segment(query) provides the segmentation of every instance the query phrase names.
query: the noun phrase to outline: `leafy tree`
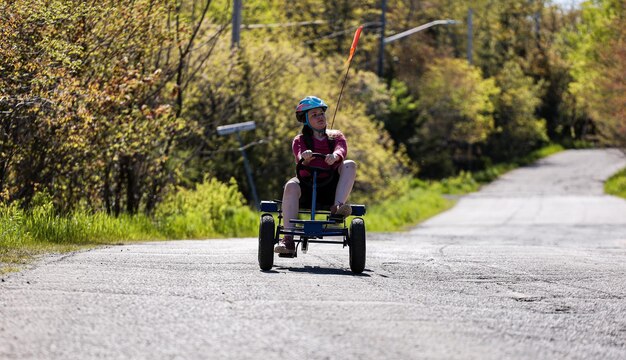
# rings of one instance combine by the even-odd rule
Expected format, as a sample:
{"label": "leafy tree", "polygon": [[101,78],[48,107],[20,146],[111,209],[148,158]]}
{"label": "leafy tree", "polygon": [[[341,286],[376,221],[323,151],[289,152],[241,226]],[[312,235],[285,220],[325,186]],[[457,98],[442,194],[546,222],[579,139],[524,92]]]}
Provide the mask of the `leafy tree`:
{"label": "leafy tree", "polygon": [[513,61],[506,63],[496,78],[496,84],[502,91],[495,102],[496,108],[494,116],[495,120],[495,131],[491,134],[490,145],[493,150],[489,153],[494,160],[501,161],[524,155],[535,149],[547,140],[545,121],[535,117],[536,110],[541,102],[541,84],[535,84],[530,76],[525,76],[520,65]]}
{"label": "leafy tree", "polygon": [[[407,84],[414,96],[419,92],[418,86],[420,77],[426,72],[428,66],[434,58],[449,57],[459,57],[465,54],[465,41],[466,27],[457,25],[445,25],[432,27],[386,45],[385,60],[385,76],[390,79],[394,78]],[[449,19],[464,20],[469,6],[466,2],[402,0],[396,2],[388,1],[387,29],[386,37],[439,19]]]}
{"label": "leafy tree", "polygon": [[599,90],[591,106],[591,113],[598,127],[602,142],[614,146],[618,146],[626,150],[626,79],[624,75],[626,72],[626,22],[624,16],[615,20],[613,27],[615,31],[616,37],[609,42],[609,46],[603,49],[600,54],[600,67],[602,68],[604,76],[599,80]]}
{"label": "leafy tree", "polygon": [[3,4],[2,15],[11,26],[2,26],[3,36],[0,45],[2,53],[2,106],[3,121],[2,152],[9,154],[3,165],[2,181],[6,201],[22,201],[26,206],[37,191],[45,190],[54,195],[55,203],[61,208],[70,209],[82,201],[118,214],[122,211],[137,212],[141,203],[147,204],[159,194],[151,191],[148,181],[163,176],[162,164],[168,160],[163,151],[185,127],[172,111],[171,100],[161,92],[169,79],[156,64],[160,47],[169,43],[172,38],[164,25],[169,3],[149,1],[113,1],[95,4],[78,1],[18,1]]}
{"label": "leafy tree", "polygon": [[[418,107],[417,102],[413,97],[410,92],[407,85],[400,81],[392,80],[389,87],[385,86],[372,72],[359,72],[351,81],[348,91],[354,100],[366,105],[366,114],[376,122],[382,124],[384,129],[388,132],[394,143],[394,147],[398,152],[402,153],[406,152],[406,143],[416,134],[416,121],[418,113]],[[418,170],[417,164],[413,163],[407,166],[411,168],[412,173],[417,174]]]}
{"label": "leafy tree", "polygon": [[397,145],[406,144],[416,133],[416,122],[419,112],[418,103],[410,93],[407,85],[402,82],[394,80],[391,83],[389,91],[391,96],[388,108],[388,113],[382,117],[385,128],[393,138]]}
{"label": "leafy tree", "polygon": [[575,101],[573,103],[579,111],[585,112],[593,119],[600,129],[601,139],[609,144],[624,145],[624,139],[624,80],[624,35],[626,5],[622,1],[614,0],[600,0],[583,2],[582,20],[574,33],[569,33],[569,44],[572,49],[567,56],[572,63],[571,74],[575,80],[569,85]]}
{"label": "leafy tree", "polygon": [[[533,78],[535,83],[542,84],[540,102],[537,108],[538,116],[546,120],[546,129],[550,138],[556,141],[582,137],[591,130],[586,121],[570,111],[571,107],[567,99],[568,84],[571,80],[568,64],[562,60],[564,51],[560,44],[561,30],[576,23],[576,11],[568,12],[548,1],[529,1],[517,0],[497,1],[490,0],[486,1],[475,1],[471,5],[474,10],[474,58],[476,65],[482,69],[485,76],[497,76],[511,60],[519,64],[524,74]],[[496,157],[503,152],[494,148]]]}
{"label": "leafy tree", "polygon": [[[421,81],[419,103],[420,113],[419,117],[420,127],[418,135],[410,141],[418,148],[415,152],[421,154],[421,167],[425,176],[447,176],[453,173],[452,161],[468,165],[473,157],[471,147],[485,141],[494,128],[493,114],[494,110],[493,97],[500,92],[493,78],[483,79],[480,70],[467,64],[466,60],[452,59],[440,59],[430,66]],[[449,159],[442,159],[443,154],[447,154]]]}

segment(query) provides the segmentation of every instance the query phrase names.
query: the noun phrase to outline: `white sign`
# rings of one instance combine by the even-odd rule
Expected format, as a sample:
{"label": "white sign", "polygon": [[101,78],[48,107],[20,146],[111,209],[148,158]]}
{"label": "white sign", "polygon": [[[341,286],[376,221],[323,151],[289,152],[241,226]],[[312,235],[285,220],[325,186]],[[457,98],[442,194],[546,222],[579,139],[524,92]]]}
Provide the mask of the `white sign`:
{"label": "white sign", "polygon": [[247,121],[249,122],[245,122],[228,125],[219,126],[217,127],[217,131],[219,135],[225,135],[237,132],[253,130],[256,128],[255,122],[253,121]]}

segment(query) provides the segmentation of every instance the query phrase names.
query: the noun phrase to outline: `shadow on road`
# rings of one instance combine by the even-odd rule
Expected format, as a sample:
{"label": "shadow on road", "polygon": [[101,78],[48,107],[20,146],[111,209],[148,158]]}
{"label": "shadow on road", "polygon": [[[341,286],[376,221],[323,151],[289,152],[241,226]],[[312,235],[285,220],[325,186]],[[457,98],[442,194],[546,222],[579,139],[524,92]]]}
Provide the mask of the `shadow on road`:
{"label": "shadow on road", "polygon": [[[366,269],[363,273],[359,274],[355,274],[350,270],[334,268],[330,268],[315,266],[306,266],[302,267],[276,267],[276,269],[281,270],[285,270],[293,272],[307,273],[323,275],[346,275],[353,276],[370,277],[370,275],[365,273],[371,271]],[[279,273],[279,271],[273,270],[268,271],[264,271],[267,273]]]}

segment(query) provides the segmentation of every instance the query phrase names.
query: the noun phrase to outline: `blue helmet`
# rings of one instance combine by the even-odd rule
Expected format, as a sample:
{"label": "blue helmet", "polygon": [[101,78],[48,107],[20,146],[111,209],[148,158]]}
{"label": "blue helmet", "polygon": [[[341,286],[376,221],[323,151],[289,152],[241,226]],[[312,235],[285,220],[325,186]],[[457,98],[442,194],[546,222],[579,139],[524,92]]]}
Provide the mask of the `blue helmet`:
{"label": "blue helmet", "polygon": [[309,110],[317,108],[321,108],[325,111],[327,110],[328,106],[323,100],[317,97],[313,96],[308,96],[301,100],[296,108],[296,117],[299,122],[306,123],[306,114]]}

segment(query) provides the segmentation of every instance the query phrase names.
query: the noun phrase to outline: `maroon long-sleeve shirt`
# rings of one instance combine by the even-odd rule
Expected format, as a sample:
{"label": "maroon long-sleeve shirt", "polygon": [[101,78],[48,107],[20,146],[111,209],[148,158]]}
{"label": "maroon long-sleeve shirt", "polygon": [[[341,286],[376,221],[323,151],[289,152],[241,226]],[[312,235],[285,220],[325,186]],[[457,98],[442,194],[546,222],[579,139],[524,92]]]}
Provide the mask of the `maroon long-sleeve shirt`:
{"label": "maroon long-sleeve shirt", "polygon": [[[306,165],[329,169],[334,169],[338,168],[346,157],[347,153],[347,142],[345,136],[340,131],[334,130],[327,131],[333,138],[335,143],[332,151],[330,150],[328,137],[321,140],[319,140],[313,137],[313,149],[308,149],[306,145],[302,134],[296,136],[292,143],[292,149],[296,163],[301,159],[302,151],[310,150],[316,153],[327,154],[333,153],[340,157],[332,166],[327,164],[322,158],[314,158]],[[302,176],[309,176],[310,174],[303,170],[300,174]]]}

